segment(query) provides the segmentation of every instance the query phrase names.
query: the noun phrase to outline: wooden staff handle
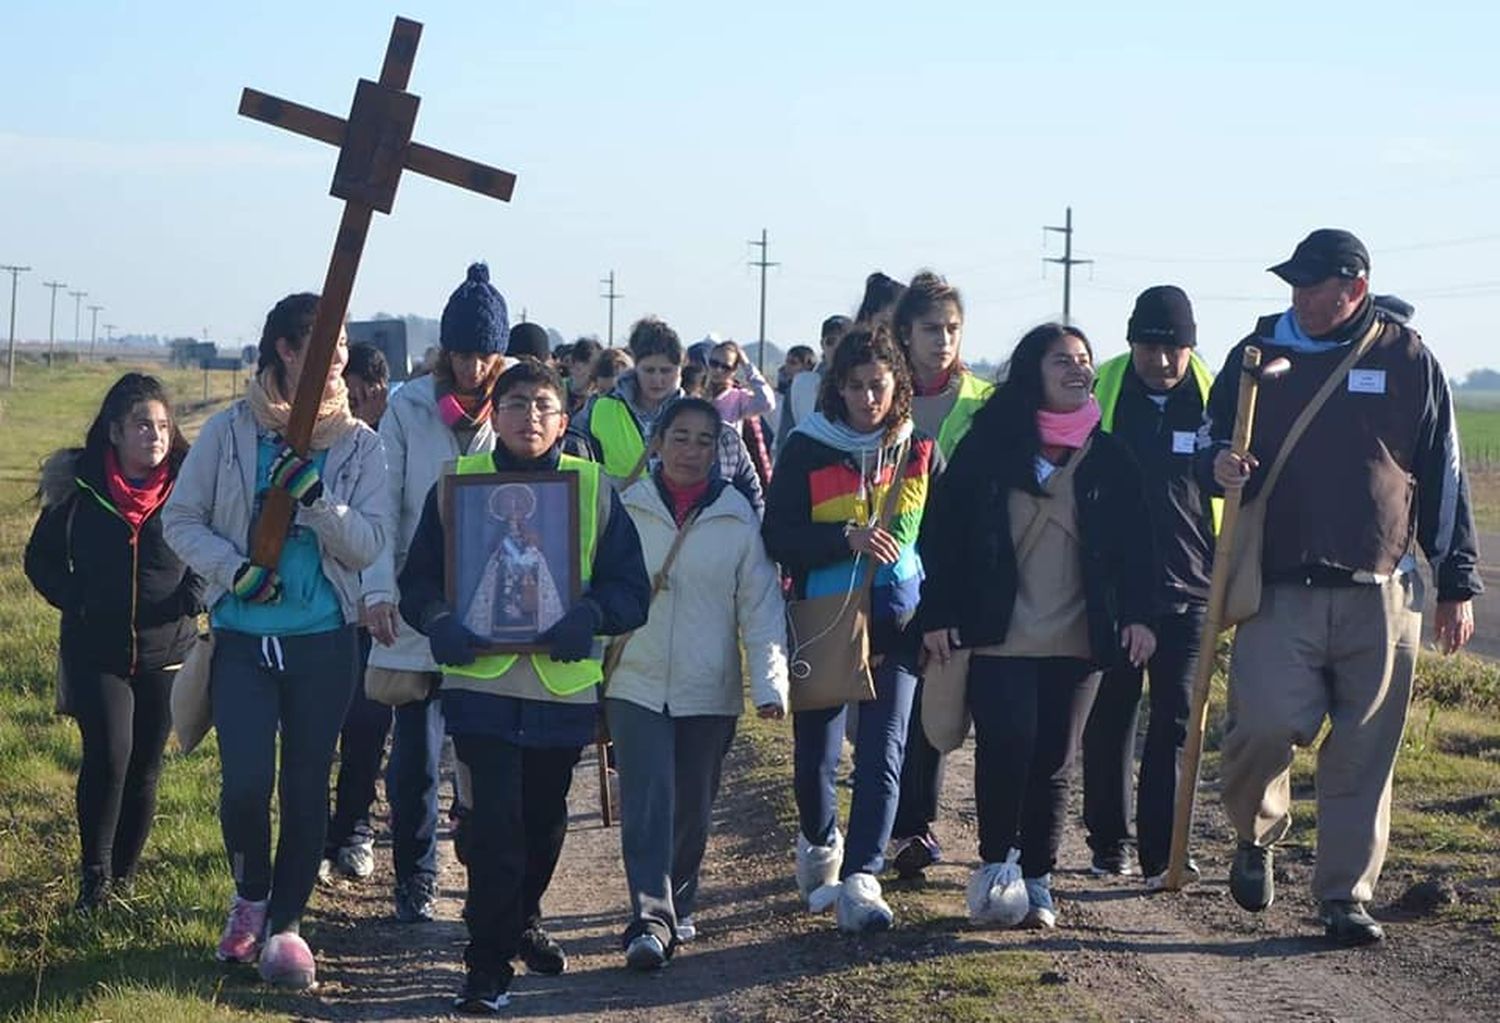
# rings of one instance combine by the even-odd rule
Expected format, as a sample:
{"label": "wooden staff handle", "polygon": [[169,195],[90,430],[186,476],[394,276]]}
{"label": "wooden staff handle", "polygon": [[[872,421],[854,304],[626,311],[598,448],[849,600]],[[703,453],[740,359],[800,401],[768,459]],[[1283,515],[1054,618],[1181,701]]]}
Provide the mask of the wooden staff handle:
{"label": "wooden staff handle", "polygon": [[[1206,727],[1211,682],[1229,579],[1231,556],[1242,495],[1242,487],[1226,491],[1220,528],[1216,541],[1209,596],[1192,685],[1189,717],[1177,787],[1169,861],[1164,887],[1169,890],[1180,890],[1188,856],[1188,849]],[[1238,403],[1230,450],[1241,457],[1248,454],[1252,438],[1262,353],[1257,346],[1245,346],[1239,384]]]}

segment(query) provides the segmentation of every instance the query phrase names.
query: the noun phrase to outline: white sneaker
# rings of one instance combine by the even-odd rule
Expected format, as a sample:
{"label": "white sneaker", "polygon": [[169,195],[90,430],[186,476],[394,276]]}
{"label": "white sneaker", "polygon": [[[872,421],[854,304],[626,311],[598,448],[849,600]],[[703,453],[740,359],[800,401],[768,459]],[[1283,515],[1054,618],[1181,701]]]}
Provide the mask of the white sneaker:
{"label": "white sneaker", "polygon": [[1030,902],[1019,864],[1019,850],[1011,848],[1004,862],[984,864],[971,875],[967,891],[967,904],[971,921],[977,924],[1009,928],[1017,927],[1026,917],[1030,909]]}
{"label": "white sneaker", "polygon": [[684,944],[692,941],[698,936],[695,922],[691,915],[678,919],[676,927],[676,938],[679,943]]}
{"label": "white sneaker", "polygon": [[817,890],[837,885],[844,852],[844,842],[842,834],[835,828],[829,846],[812,845],[799,831],[796,848],[796,880],[800,894],[811,902],[811,898]]}
{"label": "white sneaker", "polygon": [[870,873],[855,873],[845,879],[840,886],[836,909],[836,918],[839,929],[848,932],[882,931],[891,928],[893,921],[893,912],[882,896],[881,887],[877,878]]}
{"label": "white sneaker", "polygon": [[340,872],[346,876],[361,880],[369,878],[375,870],[375,858],[373,848],[373,838],[365,837],[356,837],[337,851],[337,865]]}

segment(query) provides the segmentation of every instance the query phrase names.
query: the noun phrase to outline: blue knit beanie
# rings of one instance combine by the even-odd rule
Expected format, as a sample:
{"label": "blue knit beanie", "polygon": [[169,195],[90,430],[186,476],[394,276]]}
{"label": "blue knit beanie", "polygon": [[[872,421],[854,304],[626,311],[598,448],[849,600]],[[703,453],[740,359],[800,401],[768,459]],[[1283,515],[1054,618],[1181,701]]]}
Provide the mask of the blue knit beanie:
{"label": "blue knit beanie", "polygon": [[484,262],[476,262],[468,268],[466,279],[450,296],[442,314],[439,341],[441,347],[449,352],[485,355],[506,353],[509,330],[507,305],[503,297],[490,283],[489,269]]}

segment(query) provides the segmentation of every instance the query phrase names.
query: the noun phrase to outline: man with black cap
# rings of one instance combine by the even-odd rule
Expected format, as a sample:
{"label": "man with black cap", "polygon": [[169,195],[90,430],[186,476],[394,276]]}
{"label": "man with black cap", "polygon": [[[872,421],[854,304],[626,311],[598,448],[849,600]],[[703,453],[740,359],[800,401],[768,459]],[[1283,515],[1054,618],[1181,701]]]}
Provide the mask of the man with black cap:
{"label": "man with black cap", "polygon": [[[1435,634],[1444,653],[1464,647],[1473,633],[1471,598],[1481,591],[1473,520],[1448,383],[1436,359],[1413,329],[1372,301],[1369,291],[1370,256],[1364,245],[1348,231],[1323,229],[1310,234],[1273,272],[1292,287],[1292,308],[1260,320],[1253,335],[1232,349],[1210,395],[1199,461],[1200,472],[1224,489],[1243,488],[1246,503],[1264,499],[1259,610],[1238,625],[1231,659],[1228,716],[1222,750],[1223,801],[1239,840],[1230,876],[1231,894],[1243,908],[1258,912],[1274,899],[1272,848],[1288,831],[1293,747],[1312,744],[1328,721],[1317,762],[1317,844],[1313,888],[1327,934],[1341,944],[1360,945],[1382,941],[1383,930],[1367,911],[1387,848],[1392,777],[1404,727],[1419,646],[1423,584],[1416,573],[1415,546],[1428,557],[1437,591]],[[1243,459],[1229,451],[1244,347],[1260,345],[1266,360],[1288,357],[1292,370],[1259,392],[1251,452]],[[1294,436],[1297,419],[1314,407],[1301,436]],[[1276,475],[1281,448],[1292,443]]]}
{"label": "man with black cap", "polygon": [[1156,651],[1144,670],[1122,661],[1105,672],[1084,735],[1084,811],[1095,876],[1134,874],[1128,853],[1132,775],[1143,675],[1149,671],[1149,725],[1141,759],[1136,825],[1140,868],[1149,888],[1159,888],[1167,868],[1179,762],[1189,710],[1189,697],[1208,596],[1216,515],[1194,474],[1195,443],[1213,376],[1196,352],[1196,327],[1189,298],[1178,286],[1162,285],[1146,289],[1137,299],[1126,332],[1131,351],[1098,365],[1095,387],[1103,428],[1124,440],[1140,464],[1161,563]]}

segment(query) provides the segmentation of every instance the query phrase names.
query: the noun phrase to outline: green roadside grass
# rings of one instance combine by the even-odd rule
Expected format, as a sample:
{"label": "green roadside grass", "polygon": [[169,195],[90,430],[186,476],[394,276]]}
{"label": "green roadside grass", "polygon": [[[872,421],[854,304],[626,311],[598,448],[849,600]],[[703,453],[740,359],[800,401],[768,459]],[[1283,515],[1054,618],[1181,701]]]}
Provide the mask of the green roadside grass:
{"label": "green roadside grass", "polygon": [[[110,383],[129,367],[154,373],[168,382],[183,416],[202,415],[203,373],[155,366],[61,364],[54,369],[24,361],[17,366],[17,387],[0,395],[0,577],[0,1019],[11,1021],[195,1023],[199,1021],[288,1019],[295,1002],[259,989],[251,973],[223,968],[212,957],[230,894],[216,814],[218,786],[216,751],[212,738],[190,756],[169,753],[160,784],[158,816],[136,886],[93,915],[73,914],[78,851],[73,792],[81,752],[76,725],[51,713],[58,616],[32,591],[22,572],[22,555],[36,512],[31,499],[39,461],[56,447],[78,444]],[[227,374],[213,374],[209,399],[220,402],[230,394]]]}

